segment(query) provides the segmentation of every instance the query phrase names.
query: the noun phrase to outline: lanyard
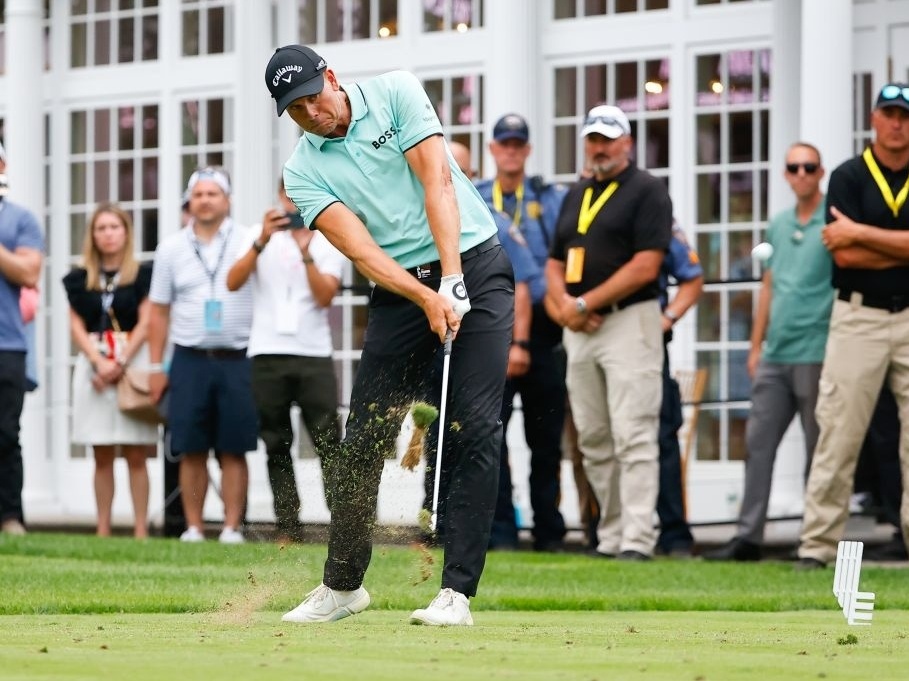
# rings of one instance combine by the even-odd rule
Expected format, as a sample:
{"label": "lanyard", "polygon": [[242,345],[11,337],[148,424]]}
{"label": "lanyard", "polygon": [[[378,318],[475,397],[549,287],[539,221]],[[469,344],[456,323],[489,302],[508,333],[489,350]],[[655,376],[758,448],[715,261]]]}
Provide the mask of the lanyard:
{"label": "lanyard", "polygon": [[119,271],[109,277],[105,272],[101,272],[103,279],[102,285],[104,290],[101,294],[101,302],[102,312],[107,312],[111,307],[113,302],[115,289],[116,289],[119,281],[120,275]]}
{"label": "lanyard", "polygon": [[[511,227],[512,230],[517,229],[521,221],[524,192],[523,181],[516,189],[514,193],[516,201],[516,205]],[[493,197],[493,203],[496,210],[502,212],[504,211],[503,193],[498,180],[495,180],[492,187]]]}
{"label": "lanyard", "polygon": [[905,203],[909,194],[909,176],[895,198],[889,185],[882,173],[872,154],[870,147],[867,147],[863,153],[863,158],[877,185],[885,202],[891,210],[895,218],[898,217],[899,211]]}
{"label": "lanyard", "polygon": [[620,184],[614,179],[600,195],[591,207],[591,203],[593,192],[593,187],[589,187],[585,190],[578,220],[578,233],[585,235],[594,219],[605,204],[618,188]]}
{"label": "lanyard", "polygon": [[214,270],[210,270],[206,261],[199,249],[197,240],[188,232],[188,238],[195,253],[210,281],[212,298],[214,297],[215,283],[215,278],[222,264],[228,242],[233,228],[229,228],[224,236],[221,248]]}

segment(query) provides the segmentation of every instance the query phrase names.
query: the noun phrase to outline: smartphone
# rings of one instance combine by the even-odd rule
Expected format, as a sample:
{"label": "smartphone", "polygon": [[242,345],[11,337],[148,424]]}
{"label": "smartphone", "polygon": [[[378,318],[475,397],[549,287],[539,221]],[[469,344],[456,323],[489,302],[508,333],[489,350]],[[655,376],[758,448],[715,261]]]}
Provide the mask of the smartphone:
{"label": "smartphone", "polygon": [[287,213],[285,217],[288,217],[290,221],[288,225],[286,225],[286,229],[297,229],[306,228],[306,224],[304,222],[301,214],[297,212],[292,213]]}

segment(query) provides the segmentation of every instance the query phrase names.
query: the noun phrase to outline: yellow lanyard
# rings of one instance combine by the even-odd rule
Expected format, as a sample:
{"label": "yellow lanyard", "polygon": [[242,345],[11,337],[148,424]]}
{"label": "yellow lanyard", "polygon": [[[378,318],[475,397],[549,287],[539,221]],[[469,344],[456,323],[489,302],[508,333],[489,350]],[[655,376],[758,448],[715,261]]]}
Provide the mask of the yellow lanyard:
{"label": "yellow lanyard", "polygon": [[591,207],[591,203],[593,192],[593,188],[589,187],[585,190],[578,220],[578,233],[585,235],[594,219],[605,204],[618,188],[620,184],[614,180],[601,194]]}
{"label": "yellow lanyard", "polygon": [[[521,220],[524,191],[523,181],[518,186],[514,193],[516,201],[516,205],[511,228],[513,230],[518,228]],[[504,212],[503,194],[498,180],[495,180],[492,187],[493,197],[493,203],[496,210],[500,212]]]}
{"label": "yellow lanyard", "polygon": [[895,218],[898,217],[899,211],[905,203],[909,194],[909,177],[895,198],[894,198],[891,188],[883,175],[872,154],[870,147],[867,147],[863,153],[863,158],[868,168],[877,184],[885,202],[891,210]]}

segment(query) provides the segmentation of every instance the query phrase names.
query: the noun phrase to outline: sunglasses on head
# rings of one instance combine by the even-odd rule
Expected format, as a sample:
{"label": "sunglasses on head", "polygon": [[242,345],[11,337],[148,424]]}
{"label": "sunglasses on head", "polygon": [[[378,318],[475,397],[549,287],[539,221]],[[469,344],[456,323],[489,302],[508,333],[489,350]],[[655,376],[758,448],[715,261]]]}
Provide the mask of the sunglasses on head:
{"label": "sunglasses on head", "polygon": [[599,123],[611,127],[618,127],[624,130],[624,124],[612,117],[606,116],[588,116],[585,120],[584,125],[588,126]]}
{"label": "sunglasses on head", "polygon": [[804,169],[806,174],[813,174],[819,169],[819,164],[810,162],[808,163],[787,163],[785,167],[788,173],[793,174],[797,174],[800,168]]}
{"label": "sunglasses on head", "polygon": [[882,100],[895,100],[899,98],[908,103],[909,103],[909,87],[903,87],[893,84],[889,84],[882,88],[879,98]]}

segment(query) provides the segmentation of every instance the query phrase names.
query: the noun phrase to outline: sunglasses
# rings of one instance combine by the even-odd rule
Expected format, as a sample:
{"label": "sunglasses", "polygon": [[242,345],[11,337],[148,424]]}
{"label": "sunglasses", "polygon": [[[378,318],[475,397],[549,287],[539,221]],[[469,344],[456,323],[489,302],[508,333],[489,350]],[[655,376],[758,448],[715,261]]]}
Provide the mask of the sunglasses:
{"label": "sunglasses", "polygon": [[602,116],[589,116],[585,118],[584,125],[586,127],[595,124],[601,124],[612,127],[619,127],[624,133],[625,129],[625,124],[622,122],[612,117]]}
{"label": "sunglasses", "polygon": [[793,174],[797,174],[800,168],[804,170],[806,174],[810,175],[816,173],[820,164],[808,162],[810,163],[789,163],[785,166],[788,173]]}
{"label": "sunglasses", "polygon": [[890,84],[883,87],[878,98],[881,100],[895,100],[899,98],[908,103],[909,103],[909,87],[903,87],[894,84]]}

